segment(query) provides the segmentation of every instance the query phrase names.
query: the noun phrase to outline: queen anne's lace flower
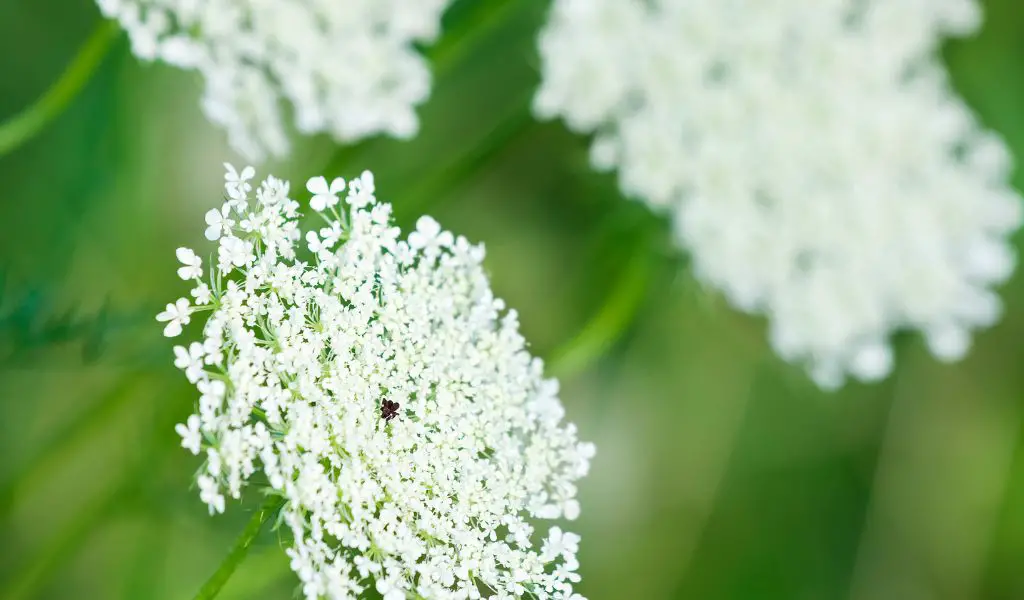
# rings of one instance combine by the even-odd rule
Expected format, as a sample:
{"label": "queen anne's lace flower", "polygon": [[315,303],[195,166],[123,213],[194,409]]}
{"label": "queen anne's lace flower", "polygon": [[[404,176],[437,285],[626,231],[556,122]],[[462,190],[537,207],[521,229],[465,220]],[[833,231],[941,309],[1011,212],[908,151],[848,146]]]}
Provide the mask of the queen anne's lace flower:
{"label": "queen anne's lace flower", "polygon": [[282,100],[288,101],[297,129],[304,134],[324,132],[345,143],[381,132],[401,138],[413,136],[419,127],[414,108],[429,96],[430,75],[425,61],[413,45],[430,43],[439,33],[440,16],[452,0],[271,0],[97,0],[103,14],[118,21],[129,34],[134,54],[144,60],[160,60],[180,68],[199,71],[206,82],[202,108],[209,119],[227,130],[230,146],[251,160],[262,160],[267,154],[281,156],[289,150]]}
{"label": "queen anne's lace flower", "polygon": [[[168,307],[169,316],[210,310],[201,342],[175,349],[176,362],[201,393],[196,414],[177,427],[184,448],[207,459],[198,481],[201,499],[212,512],[223,512],[226,497],[238,498],[253,480],[284,499],[281,519],[294,536],[287,550],[307,598],[352,598],[372,586],[387,599],[509,597],[575,598],[577,536],[555,527],[537,536],[529,519],[575,518],[579,512],[575,481],[586,473],[595,448],[578,440],[574,424],[563,424],[557,381],[542,379],[542,362],[528,355],[514,312],[493,296],[481,265],[483,249],[440,229],[434,220],[424,216],[407,243],[390,223],[390,205],[376,203],[372,175],[366,173],[351,182],[313,178],[309,183],[324,226],[301,235],[298,203],[289,198],[289,185],[271,176],[258,187],[254,203],[247,198],[248,182],[227,181],[229,199],[217,214],[234,222],[223,230],[208,284],[195,277],[193,297],[209,299],[209,305]],[[329,197],[344,193],[344,204],[333,206]]]}
{"label": "queen anne's lace flower", "polygon": [[1011,161],[1001,141],[979,128],[967,107],[952,94],[934,50],[944,35],[961,35],[976,29],[981,16],[973,0],[556,0],[540,42],[544,78],[534,109],[542,117],[560,116],[576,131],[595,134],[590,157],[597,168],[617,169],[623,191],[673,215],[679,244],[691,252],[698,277],[721,289],[738,308],[768,315],[772,345],[784,359],[806,364],[821,386],[839,386],[847,373],[868,381],[884,377],[891,369],[890,333],[903,327],[922,330],[934,354],[950,361],[966,354],[972,329],[994,323],[1001,303],[988,288],[1009,276],[1015,259],[1004,237],[1020,223],[1020,198],[1005,185]]}

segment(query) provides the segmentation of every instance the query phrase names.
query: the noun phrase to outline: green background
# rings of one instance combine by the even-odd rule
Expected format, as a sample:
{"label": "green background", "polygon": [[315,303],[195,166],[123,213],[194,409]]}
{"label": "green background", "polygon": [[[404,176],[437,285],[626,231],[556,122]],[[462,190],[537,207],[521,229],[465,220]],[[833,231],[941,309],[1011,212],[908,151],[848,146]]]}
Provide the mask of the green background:
{"label": "green background", "polygon": [[[616,341],[562,379],[562,397],[570,417],[600,451],[581,489],[581,593],[593,598],[941,600],[1024,598],[1024,370],[1024,279],[1018,274],[1003,289],[1005,315],[996,328],[980,333],[966,361],[946,366],[929,356],[916,334],[897,338],[897,372],[881,385],[850,384],[837,394],[821,393],[796,368],[781,363],[766,346],[764,321],[740,315],[693,279],[683,258],[671,251],[667,223],[619,195],[613,177],[589,171],[585,141],[555,122],[505,129],[506,116],[520,114],[537,82],[534,38],[548,3],[521,0],[445,55],[431,100],[421,109],[422,134],[410,143],[373,139],[335,160],[326,175],[353,176],[366,167],[376,172],[379,198],[392,202],[403,226],[426,210],[449,229],[486,243],[493,288],[521,314],[522,328],[537,355],[549,357],[580,332]],[[194,392],[172,365],[171,345],[152,316],[187,290],[175,275],[175,247],[202,245],[203,213],[220,200],[223,160],[242,163],[198,111],[199,77],[134,59],[123,35],[81,95],[40,135],[0,161],[0,598],[189,598],[218,564],[250,515],[252,501],[211,519],[190,484],[198,462],[180,447],[172,426],[192,410]],[[58,76],[99,21],[98,9],[88,0],[6,0],[0,4],[0,119],[30,105]],[[1024,157],[1024,9],[1018,0],[986,0],[986,25],[977,37],[951,42],[943,51],[956,87],[987,125],[1005,137],[1017,157]],[[296,584],[274,534],[265,534],[220,598],[290,598]],[[299,141],[290,160],[258,169],[300,182],[322,172],[336,149],[327,138]],[[614,317],[584,328],[610,297],[639,305],[620,336]],[[473,1],[460,0],[448,14],[446,29],[467,28]]]}

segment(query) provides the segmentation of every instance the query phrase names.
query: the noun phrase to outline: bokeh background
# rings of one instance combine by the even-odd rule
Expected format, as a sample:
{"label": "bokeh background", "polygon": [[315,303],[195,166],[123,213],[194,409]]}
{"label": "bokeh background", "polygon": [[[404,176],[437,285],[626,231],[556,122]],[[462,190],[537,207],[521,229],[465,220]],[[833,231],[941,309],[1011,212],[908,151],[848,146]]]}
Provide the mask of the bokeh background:
{"label": "bokeh background", "polygon": [[[850,384],[838,393],[820,393],[797,368],[780,363],[767,346],[762,320],[740,315],[691,277],[684,257],[671,251],[667,223],[619,195],[613,176],[596,174],[587,167],[586,143],[556,123],[533,123],[523,117],[537,79],[534,39],[548,2],[517,0],[485,22],[473,17],[475,0],[459,0],[447,16],[445,29],[462,32],[459,46],[442,42],[433,98],[422,108],[422,134],[410,143],[378,139],[342,151],[323,137],[298,142],[290,160],[259,169],[291,178],[297,189],[312,174],[353,176],[366,167],[376,172],[380,199],[391,201],[404,226],[427,211],[449,229],[486,242],[494,289],[520,312],[523,329],[537,355],[562,359],[563,401],[585,437],[598,443],[599,454],[581,488],[581,592],[592,599],[995,600],[1024,599],[1024,278],[1019,274],[1004,287],[1005,315],[997,326],[980,334],[966,361],[940,365],[912,334],[897,341],[897,371],[881,385]],[[198,111],[198,77],[133,59],[122,35],[84,91],[41,135],[0,160],[0,598],[21,599],[190,598],[225,555],[255,505],[231,504],[226,515],[210,518],[190,484],[198,462],[180,447],[172,426],[190,413],[195,399],[152,315],[186,291],[175,275],[175,247],[202,245],[203,213],[221,200],[222,161],[240,161]],[[0,3],[0,120],[29,105],[54,81],[100,20],[89,0],[7,0]],[[943,51],[956,88],[1024,163],[1024,9],[1018,0],[985,0],[986,24],[978,37],[950,42]],[[220,597],[225,600],[291,598],[296,584],[274,534],[266,531]],[[573,338],[586,342],[567,356],[563,350]]]}

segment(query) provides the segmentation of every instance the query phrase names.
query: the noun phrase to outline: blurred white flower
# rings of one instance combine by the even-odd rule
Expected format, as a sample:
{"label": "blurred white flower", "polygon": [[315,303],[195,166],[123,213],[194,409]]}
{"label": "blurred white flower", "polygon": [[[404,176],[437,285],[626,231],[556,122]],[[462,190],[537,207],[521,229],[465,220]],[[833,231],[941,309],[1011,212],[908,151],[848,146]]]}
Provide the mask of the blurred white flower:
{"label": "blurred white flower", "polygon": [[453,242],[453,237],[450,232],[442,231],[439,222],[428,216],[423,216],[418,219],[416,226],[416,231],[410,233],[408,240],[409,247],[414,250],[420,250],[427,254],[431,254],[435,253],[442,248],[449,247]]}
{"label": "blurred white flower", "polygon": [[227,218],[228,210],[210,209],[205,216],[205,221],[208,226],[205,231],[205,237],[211,241],[216,241],[225,232],[230,231],[230,228],[234,225],[233,221]]}
{"label": "blurred white flower", "polygon": [[310,202],[310,207],[314,210],[319,212],[337,205],[338,201],[337,195],[345,190],[346,185],[343,178],[335,178],[328,187],[326,177],[321,176],[308,179],[306,186],[307,190],[314,195]]}
{"label": "blurred white flower", "polygon": [[196,342],[192,342],[187,349],[182,346],[174,346],[173,349],[175,356],[174,366],[184,371],[189,382],[196,383],[203,375],[203,361],[205,354],[202,344]]}
{"label": "blurred white flower", "polygon": [[199,453],[201,447],[200,418],[196,415],[192,415],[187,419],[186,424],[180,424],[176,425],[175,430],[182,438],[181,446],[190,451],[194,456]]}
{"label": "blurred white flower", "polygon": [[563,532],[559,527],[553,527],[550,532],[548,538],[545,542],[542,548],[542,556],[549,557],[564,556],[573,558],[578,551],[579,536],[569,532]]}
{"label": "blurred white flower", "polygon": [[190,322],[191,307],[187,298],[181,298],[172,304],[167,304],[165,310],[157,314],[156,319],[161,322],[168,322],[162,333],[167,337],[175,337],[181,333],[183,326]]}
{"label": "blurred white flower", "polygon": [[187,281],[202,276],[201,259],[191,250],[187,248],[179,248],[176,252],[176,258],[184,265],[178,269],[177,273],[180,278]]}
{"label": "blurred white flower", "polygon": [[197,481],[200,491],[200,498],[208,506],[210,514],[223,513],[225,509],[225,497],[219,492],[219,488],[216,481],[213,477],[204,474],[199,476]]}
{"label": "blurred white flower", "polygon": [[294,127],[303,134],[326,133],[343,143],[380,133],[407,139],[419,130],[415,107],[427,99],[431,84],[428,66],[416,47],[431,43],[439,33],[441,15],[452,0],[360,0],[341,2],[334,0],[276,0],[268,2],[222,0],[96,0],[103,15],[117,20],[130,36],[133,54],[144,60],[159,60],[183,69],[199,71],[206,83],[201,105],[208,119],[227,130],[230,146],[253,162],[289,152],[287,114],[294,114]]}
{"label": "blurred white flower", "polygon": [[248,182],[255,176],[255,171],[253,167],[249,166],[243,169],[242,173],[238,173],[232,165],[228,163],[223,163],[226,170],[225,177],[225,189],[230,199],[240,199],[244,200],[251,189],[251,184]]}
{"label": "blurred white flower", "polygon": [[579,537],[555,527],[535,533],[535,520],[577,517],[576,480],[587,473],[595,447],[578,441],[575,425],[563,423],[556,381],[543,379],[543,364],[528,354],[515,314],[494,297],[482,268],[483,251],[424,217],[406,242],[390,221],[390,205],[377,203],[369,172],[344,185],[316,178],[309,187],[313,194],[346,194],[344,211],[319,214],[328,226],[302,235],[298,204],[287,197],[287,185],[270,177],[258,188],[254,204],[229,199],[222,215],[238,222],[218,241],[220,261],[201,309],[210,311],[202,342],[175,349],[175,365],[184,370],[201,394],[196,414],[177,427],[184,447],[195,453],[205,448],[207,461],[198,480],[200,496],[212,513],[223,512],[226,495],[237,499],[254,474],[285,500],[281,519],[292,535],[287,551],[306,598],[353,598],[372,588],[386,598],[469,599],[488,589],[498,597],[574,598]]}
{"label": "blurred white flower", "polygon": [[892,369],[891,333],[901,329],[922,330],[933,353],[945,361],[961,358],[968,349],[972,330],[998,320],[1000,303],[990,287],[1009,277],[1016,259],[1005,237],[1021,222],[1020,197],[1007,186],[1011,160],[1002,142],[978,126],[969,109],[952,92],[935,50],[944,37],[975,31],[981,14],[973,0],[556,0],[539,42],[543,62],[542,85],[535,98],[534,111],[543,118],[561,117],[575,131],[595,135],[590,154],[596,168],[617,170],[622,190],[673,216],[679,245],[691,253],[697,276],[720,290],[741,310],[768,315],[771,344],[785,360],[804,364],[822,387],[838,387],[848,374],[866,381],[884,378]]}
{"label": "blurred white flower", "polygon": [[190,291],[190,295],[192,295],[197,305],[208,304],[211,299],[211,293],[207,284],[200,282],[194,289]]}
{"label": "blurred white flower", "polygon": [[218,250],[219,266],[220,270],[225,273],[230,272],[231,267],[245,267],[256,258],[252,252],[253,248],[252,243],[238,238],[231,235],[229,235],[221,239]]}
{"label": "blurred white flower", "polygon": [[375,185],[373,174],[368,171],[364,171],[359,178],[351,182],[349,186],[349,194],[347,201],[354,209],[361,209],[374,201]]}

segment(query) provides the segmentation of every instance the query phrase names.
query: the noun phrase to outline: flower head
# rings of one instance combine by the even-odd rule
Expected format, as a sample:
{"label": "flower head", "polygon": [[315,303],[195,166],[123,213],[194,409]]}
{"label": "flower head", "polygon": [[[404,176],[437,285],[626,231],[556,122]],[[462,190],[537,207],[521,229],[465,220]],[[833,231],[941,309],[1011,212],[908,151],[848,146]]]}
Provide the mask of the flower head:
{"label": "flower head", "polygon": [[280,0],[269,2],[218,0],[97,0],[103,14],[118,21],[130,36],[133,54],[144,60],[159,60],[184,69],[199,71],[206,83],[201,106],[209,120],[226,129],[231,147],[253,161],[288,152],[285,113],[294,112],[296,129],[305,134],[328,133],[344,143],[379,133],[403,138],[413,136],[419,127],[414,108],[428,97],[431,78],[425,61],[414,46],[431,42],[438,35],[441,15],[452,0],[360,0],[341,2],[334,0]]}
{"label": "flower head", "polygon": [[[298,204],[280,193],[281,181],[268,178],[256,192],[256,202],[228,200],[234,223],[218,241],[221,260],[210,277],[203,341],[176,349],[176,363],[198,387],[198,412],[177,428],[185,448],[208,459],[199,480],[200,497],[213,513],[223,512],[226,497],[238,498],[254,474],[285,500],[281,520],[293,536],[287,550],[307,598],[353,598],[372,588],[387,598],[479,598],[483,588],[500,596],[573,597],[578,537],[557,527],[535,533],[532,519],[576,518],[579,511],[575,483],[588,469],[594,446],[578,441],[574,425],[563,423],[556,382],[542,378],[543,364],[527,353],[514,310],[502,313],[504,304],[493,295],[481,266],[483,249],[441,230],[434,220],[421,220],[415,243],[403,240],[390,221],[390,207],[375,200],[371,175],[367,174],[326,192],[345,195],[345,210],[318,213],[326,222],[320,236],[305,237],[299,227]],[[308,253],[307,240],[316,239],[317,247]]]}
{"label": "flower head", "polygon": [[556,0],[539,45],[543,61],[542,85],[535,98],[535,112],[542,117],[562,117],[573,130],[596,134],[590,153],[595,167],[617,170],[622,190],[673,216],[678,244],[691,253],[697,276],[722,291],[739,309],[768,315],[771,344],[784,359],[806,365],[821,386],[838,386],[848,374],[867,381],[885,377],[892,368],[891,333],[900,329],[922,330],[933,353],[944,359],[957,359],[968,350],[971,330],[992,324],[999,315],[999,299],[989,288],[1008,277],[1016,262],[1005,237],[1020,224],[1020,197],[1007,186],[1010,159],[1002,141],[979,128],[966,105],[952,94],[934,51],[944,36],[965,34],[977,27],[981,14],[974,0],[775,0],[760,2],[728,2],[717,0]]}

